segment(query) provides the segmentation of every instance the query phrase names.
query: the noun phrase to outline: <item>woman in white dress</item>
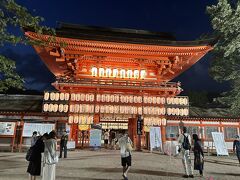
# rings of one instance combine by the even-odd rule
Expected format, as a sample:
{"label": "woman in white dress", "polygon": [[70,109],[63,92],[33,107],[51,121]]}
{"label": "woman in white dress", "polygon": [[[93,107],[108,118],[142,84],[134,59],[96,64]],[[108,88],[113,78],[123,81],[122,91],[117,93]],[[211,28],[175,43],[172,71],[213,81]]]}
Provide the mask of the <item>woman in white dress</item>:
{"label": "woman in white dress", "polygon": [[55,180],[56,174],[56,163],[58,162],[57,147],[56,133],[55,131],[51,131],[49,134],[49,138],[48,139],[44,141],[44,152],[43,169],[43,173],[42,180]]}

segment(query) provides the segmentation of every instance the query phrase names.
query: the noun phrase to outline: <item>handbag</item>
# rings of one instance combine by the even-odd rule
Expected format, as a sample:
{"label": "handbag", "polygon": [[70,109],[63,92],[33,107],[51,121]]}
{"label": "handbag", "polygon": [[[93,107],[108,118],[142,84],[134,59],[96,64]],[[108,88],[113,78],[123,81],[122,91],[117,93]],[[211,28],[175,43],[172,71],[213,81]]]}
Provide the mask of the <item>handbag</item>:
{"label": "handbag", "polygon": [[133,148],[129,140],[129,138],[126,144],[126,150],[127,152],[131,152],[133,149]]}
{"label": "handbag", "polygon": [[34,160],[33,156],[34,158],[33,153],[33,149],[34,148],[30,147],[27,152],[26,155],[25,159],[28,161],[33,161]]}

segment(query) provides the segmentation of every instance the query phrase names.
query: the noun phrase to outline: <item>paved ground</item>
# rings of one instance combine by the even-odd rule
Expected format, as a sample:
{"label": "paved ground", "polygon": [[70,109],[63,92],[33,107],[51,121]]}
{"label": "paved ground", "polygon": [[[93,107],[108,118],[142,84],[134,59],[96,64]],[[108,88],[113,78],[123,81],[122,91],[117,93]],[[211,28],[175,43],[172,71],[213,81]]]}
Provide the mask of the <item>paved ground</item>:
{"label": "paved ground", "polygon": [[[120,164],[119,151],[105,150],[98,151],[80,150],[70,152],[68,158],[60,160],[57,166],[57,180],[98,180],[109,179],[120,180],[122,170]],[[182,179],[183,171],[180,157],[172,157],[155,153],[139,152],[133,152],[133,164],[129,174],[129,180],[163,180],[174,179],[172,180]],[[240,179],[240,168],[235,157],[222,157],[210,156],[205,158],[205,173],[203,178],[199,178],[197,170],[195,173],[196,175],[194,179],[225,180]],[[0,180],[28,180],[28,175],[26,171],[28,163],[24,158],[25,153],[0,153]]]}

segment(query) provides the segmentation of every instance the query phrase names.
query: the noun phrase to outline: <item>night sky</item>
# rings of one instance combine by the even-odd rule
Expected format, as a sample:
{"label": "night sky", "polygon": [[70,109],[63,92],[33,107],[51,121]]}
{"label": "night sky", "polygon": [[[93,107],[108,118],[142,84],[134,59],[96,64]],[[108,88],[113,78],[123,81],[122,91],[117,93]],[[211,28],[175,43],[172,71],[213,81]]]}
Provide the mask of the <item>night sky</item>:
{"label": "night sky", "polygon": [[[62,0],[15,0],[20,4],[28,8],[32,14],[42,16],[45,20],[44,24],[51,27],[56,27],[56,22],[61,22],[108,27],[139,29],[163,32],[169,32],[176,36],[177,40],[195,40],[203,34],[211,34],[212,30],[209,17],[206,13],[206,6],[216,4],[216,0],[167,0],[127,0],[129,1],[121,0]],[[41,91],[51,89],[51,84],[54,80],[54,77],[51,73],[45,66],[35,52],[31,46],[20,46],[14,47],[8,46],[3,49],[4,54],[12,58],[16,61],[18,72],[25,78],[25,87],[28,89],[33,89]],[[217,92],[225,90],[228,86],[216,83],[208,74],[208,70],[211,57],[210,53],[173,81],[181,81],[183,89],[187,91],[189,90],[200,91],[205,90],[211,92]]]}

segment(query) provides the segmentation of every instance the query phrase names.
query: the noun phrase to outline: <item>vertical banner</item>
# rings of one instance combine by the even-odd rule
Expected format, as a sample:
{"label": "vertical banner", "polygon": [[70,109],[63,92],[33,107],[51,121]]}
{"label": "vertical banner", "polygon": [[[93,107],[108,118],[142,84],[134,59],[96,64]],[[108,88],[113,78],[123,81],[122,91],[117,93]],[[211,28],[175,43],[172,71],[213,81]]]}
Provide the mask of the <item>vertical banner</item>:
{"label": "vertical banner", "polygon": [[214,144],[216,149],[217,155],[227,155],[228,157],[229,153],[228,155],[228,150],[225,142],[223,133],[219,132],[212,132],[212,136]]}
{"label": "vertical banner", "polygon": [[98,129],[91,129],[90,132],[90,147],[100,147],[101,145],[101,139],[102,131]]}
{"label": "vertical banner", "polygon": [[150,127],[150,148],[151,152],[154,148],[158,148],[162,149],[162,144],[161,131],[160,127]]}

